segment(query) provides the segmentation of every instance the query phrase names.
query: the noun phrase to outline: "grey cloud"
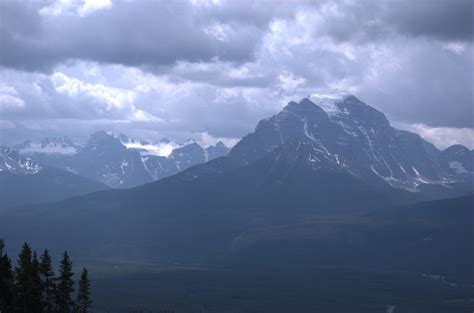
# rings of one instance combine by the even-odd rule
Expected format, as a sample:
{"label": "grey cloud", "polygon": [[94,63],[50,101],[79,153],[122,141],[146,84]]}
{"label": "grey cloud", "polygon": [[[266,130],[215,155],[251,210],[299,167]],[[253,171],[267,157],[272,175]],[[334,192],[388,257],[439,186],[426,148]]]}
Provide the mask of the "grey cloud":
{"label": "grey cloud", "polygon": [[216,38],[206,30],[210,25],[199,17],[199,10],[184,2],[134,2],[116,1],[111,9],[102,10],[83,17],[77,15],[65,14],[54,16],[40,16],[37,8],[28,3],[21,5],[17,3],[5,2],[0,12],[2,21],[0,34],[3,50],[0,56],[0,64],[7,67],[31,70],[47,71],[55,65],[72,59],[76,59],[154,68],[175,63],[178,59],[192,62],[207,61],[216,58],[226,61],[239,62],[252,59],[254,46],[258,43],[261,30],[251,25],[228,26],[225,34],[228,38]]}
{"label": "grey cloud", "polygon": [[389,115],[392,120],[410,123],[423,123],[433,127],[474,127],[473,112],[472,45],[467,45],[464,52],[460,56],[444,50],[434,43],[420,41],[397,51],[402,60],[395,70],[384,71],[377,79],[369,81],[361,86],[360,94],[364,100],[380,109]]}
{"label": "grey cloud", "polygon": [[389,2],[390,6],[385,9],[388,21],[396,26],[399,31],[418,36],[427,36],[447,40],[455,40],[472,41],[473,3],[471,0],[459,0],[447,1],[435,0],[433,1],[399,1]]}
{"label": "grey cloud", "polygon": [[[40,15],[38,10],[52,3],[3,1],[0,5],[0,40],[3,50],[0,56],[0,64],[6,67],[38,71],[48,71],[56,65],[72,59],[137,66],[156,72],[165,71],[177,61],[208,62],[216,58],[223,61],[242,63],[253,60],[255,51],[268,28],[268,23],[277,18],[291,20],[298,8],[305,8],[309,11],[320,10],[328,17],[314,32],[315,37],[326,36],[338,41],[363,42],[386,39],[397,34],[409,36],[426,36],[448,41],[457,40],[472,40],[472,2],[468,0],[442,1],[400,1],[320,1],[281,2],[267,1],[224,1],[219,5],[196,7],[185,1],[170,2],[158,1],[114,1],[112,7],[82,17],[75,14],[61,14],[57,16]],[[226,38],[216,38],[206,30],[214,26],[225,26]]]}
{"label": "grey cloud", "polygon": [[[0,20],[0,38],[3,50],[0,54],[0,64],[16,70],[0,69],[0,82],[15,87],[25,104],[25,109],[2,112],[0,129],[11,138],[28,137],[28,132],[35,128],[35,134],[54,134],[66,125],[74,125],[75,129],[66,129],[71,137],[86,135],[95,129],[108,129],[148,137],[167,135],[187,137],[194,133],[206,131],[214,137],[240,137],[251,131],[259,119],[270,116],[291,100],[299,100],[321,87],[347,89],[369,104],[386,113],[391,121],[413,124],[422,123],[430,127],[473,127],[472,103],[472,44],[467,23],[471,21],[469,1],[408,1],[357,1],[285,2],[261,1],[254,2],[224,1],[222,5],[194,7],[184,2],[114,2],[112,7],[81,17],[74,14],[65,14],[48,18],[38,15],[39,5],[5,2],[0,5],[9,5],[8,18]],[[74,95],[57,91],[51,79],[58,71],[87,85],[81,94]],[[100,85],[117,93],[133,93],[133,100],[125,101],[123,107],[112,107],[108,111],[105,96],[95,94],[97,90],[87,84]],[[137,121],[137,111],[158,119]],[[98,75],[89,72],[97,68]]]}
{"label": "grey cloud", "polygon": [[321,6],[324,12],[329,16],[323,25],[315,31],[315,36],[328,36],[338,41],[355,42],[370,42],[382,40],[399,35],[410,37],[427,37],[443,41],[463,41],[468,42],[472,41],[473,5],[472,0],[463,0],[445,1],[441,0],[427,1],[395,0],[381,1],[363,0],[354,2],[334,1],[326,2]]}
{"label": "grey cloud", "polygon": [[207,20],[214,20],[226,23],[241,25],[252,25],[264,29],[268,28],[268,23],[273,19],[277,18],[284,19],[290,19],[294,17],[295,9],[300,6],[305,5],[309,5],[314,8],[319,7],[320,3],[309,0],[304,0],[296,2],[288,1],[260,0],[261,1],[245,0],[238,1],[228,0],[223,0],[220,5],[215,5],[204,7],[201,18]]}

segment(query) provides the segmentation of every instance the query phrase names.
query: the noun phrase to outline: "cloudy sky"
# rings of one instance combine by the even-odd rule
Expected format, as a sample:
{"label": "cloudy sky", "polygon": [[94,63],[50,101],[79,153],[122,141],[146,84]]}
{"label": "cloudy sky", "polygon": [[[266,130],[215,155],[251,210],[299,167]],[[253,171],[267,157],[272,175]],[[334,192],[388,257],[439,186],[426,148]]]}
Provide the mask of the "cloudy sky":
{"label": "cloudy sky", "polygon": [[227,1],[221,0],[155,1],[95,0],[23,1],[0,0],[0,144],[11,144],[28,138],[36,140],[46,136],[68,136],[81,142],[93,131],[104,129],[152,140],[167,136],[182,140],[192,137],[211,143],[220,138],[230,143],[254,129],[257,121],[276,113],[290,100],[297,100],[321,89],[340,89],[349,91],[370,105],[384,112],[395,126],[415,131],[442,148],[454,143],[462,143],[474,149],[473,110],[473,41],[472,24],[473,5],[471,0],[308,1],[252,0]]}

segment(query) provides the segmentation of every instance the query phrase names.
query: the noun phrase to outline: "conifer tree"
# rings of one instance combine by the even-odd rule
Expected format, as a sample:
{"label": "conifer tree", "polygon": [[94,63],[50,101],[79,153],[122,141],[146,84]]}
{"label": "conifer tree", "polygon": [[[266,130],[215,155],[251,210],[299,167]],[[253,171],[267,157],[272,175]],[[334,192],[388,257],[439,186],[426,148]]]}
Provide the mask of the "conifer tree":
{"label": "conifer tree", "polygon": [[40,277],[40,264],[38,260],[36,252],[33,252],[32,262],[31,275],[30,273],[32,296],[33,302],[35,305],[35,311],[33,312],[42,312],[43,305],[42,304],[42,285]]}
{"label": "conifer tree", "polygon": [[33,259],[32,251],[29,245],[25,242],[18,258],[18,265],[15,270],[16,274],[15,276],[16,306],[19,311],[23,313],[38,312],[42,312],[41,298],[38,293],[39,285],[39,280],[37,260]]}
{"label": "conifer tree", "polygon": [[54,295],[55,289],[54,272],[52,266],[52,262],[51,257],[48,250],[45,250],[41,256],[40,271],[40,275],[43,288],[43,305],[45,313],[53,313],[54,305]]}
{"label": "conifer tree", "polygon": [[69,313],[73,312],[74,303],[72,299],[72,294],[74,291],[74,284],[72,268],[72,263],[66,250],[60,263],[59,274],[57,280],[56,297],[56,301],[58,313]]}
{"label": "conifer tree", "polygon": [[90,294],[90,282],[88,278],[88,272],[86,268],[83,268],[83,270],[79,283],[79,287],[77,301],[77,312],[80,313],[90,313],[90,309],[92,304],[92,302]]}
{"label": "conifer tree", "polygon": [[13,311],[14,285],[14,275],[11,263],[11,261],[7,255],[3,253],[4,244],[3,240],[0,240],[0,312],[9,312]]}
{"label": "conifer tree", "polygon": [[22,312],[27,312],[28,308],[29,299],[30,293],[30,275],[32,264],[32,253],[31,249],[27,243],[24,244],[18,258],[17,262],[17,266],[15,270],[16,273],[15,278],[15,284],[17,295],[16,301],[18,309]]}

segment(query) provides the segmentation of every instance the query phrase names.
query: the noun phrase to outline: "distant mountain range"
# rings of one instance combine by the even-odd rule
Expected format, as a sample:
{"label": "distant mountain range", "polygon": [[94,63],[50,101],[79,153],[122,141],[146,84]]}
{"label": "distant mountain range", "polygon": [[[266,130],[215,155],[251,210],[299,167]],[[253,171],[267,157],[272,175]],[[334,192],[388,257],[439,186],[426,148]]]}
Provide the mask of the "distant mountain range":
{"label": "distant mountain range", "polygon": [[[473,171],[474,152],[461,145],[455,145],[442,151],[416,134],[395,129],[390,124],[384,114],[363,103],[350,94],[341,91],[323,94],[314,94],[297,103],[292,101],[279,113],[258,123],[255,132],[244,137],[233,149],[229,157],[235,166],[250,164],[289,142],[297,141],[307,146],[307,160],[315,170],[322,168],[338,169],[371,184],[385,184],[414,192],[429,190],[434,193],[439,191],[456,194],[456,189],[464,193],[470,184]],[[74,143],[68,138],[46,138],[37,144],[28,140],[12,148],[22,156],[41,164],[57,167],[100,182],[112,188],[128,188],[141,185],[176,174],[190,167],[227,155],[230,150],[221,142],[206,148],[191,140],[180,145],[167,138],[154,142],[129,138],[123,134],[116,135],[102,131],[91,135],[88,141],[82,145]]]}
{"label": "distant mountain range", "polygon": [[[32,206],[18,210],[6,210],[0,221],[0,225],[8,239],[20,240],[41,240],[41,244],[74,247],[86,257],[109,258],[156,259],[174,261],[190,260],[194,262],[230,256],[242,258],[245,253],[261,246],[262,258],[267,261],[281,253],[279,247],[303,249],[305,257],[317,250],[328,254],[327,261],[342,255],[341,248],[356,249],[358,240],[365,238],[370,241],[371,252],[365,251],[367,258],[372,254],[375,261],[390,261],[390,251],[379,239],[395,245],[400,253],[416,253],[409,263],[421,264],[437,254],[435,245],[424,245],[424,240],[433,234],[440,235],[439,229],[446,222],[445,236],[459,241],[456,245],[464,247],[455,224],[437,218],[435,225],[430,219],[417,220],[416,212],[404,211],[414,224],[406,225],[403,218],[382,221],[374,227],[359,221],[384,216],[384,212],[392,216],[391,207],[403,207],[421,201],[472,194],[473,152],[462,146],[454,146],[442,151],[415,134],[393,128],[383,114],[347,93],[313,94],[299,102],[291,102],[278,114],[259,122],[254,132],[244,137],[227,155],[195,166],[185,161],[192,155],[201,155],[201,161],[206,161],[206,153],[194,143],[175,149],[166,157],[144,153],[152,149],[147,144],[118,138],[102,132],[93,135],[86,145],[78,149],[73,158],[79,162],[72,167],[90,177],[110,177],[107,173],[119,173],[120,177],[112,177],[115,183],[121,179],[134,186],[143,173],[153,173],[150,168],[158,169],[159,176],[165,163],[150,163],[149,158],[155,157],[159,160],[171,160],[177,170],[192,166],[179,173],[148,184],[125,190],[108,190],[74,198],[53,204]],[[8,228],[8,220],[15,219],[18,213],[32,219],[20,228]],[[472,197],[462,200],[460,224],[470,214]],[[410,244],[392,237],[405,232],[418,244]],[[453,252],[448,242],[437,237],[442,251]],[[313,236],[319,238],[316,245],[304,244]],[[446,204],[446,210],[456,210],[456,201]],[[417,255],[421,259],[416,259],[417,246],[425,249]],[[56,164],[71,157],[56,158]],[[143,149],[126,149],[132,144]],[[216,152],[208,149],[208,158]],[[135,169],[139,164],[143,165],[140,172]],[[214,150],[224,149],[219,144]],[[334,249],[330,246],[336,237]],[[402,260],[390,263],[404,264]],[[454,260],[445,264],[454,265]]]}
{"label": "distant mountain range", "polygon": [[154,143],[143,140],[130,139],[123,134],[115,135],[101,131],[91,135],[88,141],[82,145],[73,143],[68,137],[56,138],[46,138],[37,144],[28,140],[12,148],[22,156],[42,164],[60,168],[97,181],[113,188],[128,188],[151,182],[177,173],[192,166],[226,155],[229,150],[221,141],[214,146],[204,148],[193,140],[189,140],[182,144],[178,144],[166,138]]}
{"label": "distant mountain range", "polygon": [[56,201],[83,194],[90,193],[96,191],[108,189],[106,185],[70,172],[68,171],[46,165],[42,165],[30,158],[21,156],[17,151],[7,147],[0,147],[0,198],[1,208],[12,206],[44,202]]}
{"label": "distant mountain range", "polygon": [[166,138],[154,143],[143,140],[130,139],[123,134],[117,135],[103,131],[93,133],[84,145],[74,143],[67,137],[49,137],[37,143],[27,140],[21,144],[11,147],[0,146],[0,184],[3,188],[0,192],[0,201],[1,207],[30,204],[40,202],[61,200],[70,197],[111,188],[129,188],[145,184],[175,174],[192,166],[226,155],[230,150],[220,141],[214,146],[204,148],[193,140],[188,140],[182,144],[178,144]]}

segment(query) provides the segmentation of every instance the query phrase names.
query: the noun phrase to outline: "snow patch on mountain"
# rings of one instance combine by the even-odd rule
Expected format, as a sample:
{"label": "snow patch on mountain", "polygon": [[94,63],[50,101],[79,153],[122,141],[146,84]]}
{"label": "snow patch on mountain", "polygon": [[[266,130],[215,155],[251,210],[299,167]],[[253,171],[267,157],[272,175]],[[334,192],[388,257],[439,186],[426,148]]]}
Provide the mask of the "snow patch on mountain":
{"label": "snow patch on mountain", "polygon": [[35,174],[39,172],[43,169],[39,164],[39,163],[34,161],[30,158],[21,156],[18,152],[8,147],[0,147],[0,172],[8,172],[17,174],[21,174],[30,175]]}
{"label": "snow patch on mountain", "polygon": [[115,134],[109,131],[99,131],[92,134],[86,143],[81,145],[75,144],[66,137],[48,137],[39,142],[26,141],[11,148],[6,148],[13,155],[18,155],[13,159],[4,157],[0,159],[0,171],[35,173],[41,169],[40,164],[60,168],[103,183],[114,188],[125,188],[132,187],[170,176],[190,167],[228,154],[229,150],[222,142],[218,142],[214,145],[209,145],[205,148],[194,140],[190,139],[183,143],[177,143],[167,137],[155,142],[146,140],[130,138],[122,133]]}
{"label": "snow patch on mountain", "polygon": [[[450,188],[449,184],[468,182],[471,174],[471,152],[462,146],[453,146],[442,153],[438,149],[415,134],[399,130],[391,126],[385,115],[346,92],[332,91],[315,93],[297,103],[292,101],[279,113],[258,123],[254,133],[247,135],[232,150],[230,155],[244,165],[252,162],[294,139],[310,144],[313,152],[305,159],[315,169],[326,167],[347,171],[355,176],[376,184],[383,180],[393,187],[406,189],[415,192],[422,190],[422,185],[442,185]],[[300,145],[295,145],[296,152],[301,153]]]}
{"label": "snow patch on mountain", "polygon": [[334,90],[336,91],[330,91],[314,93],[309,96],[308,99],[315,104],[324,110],[330,117],[338,115],[344,113],[348,113],[339,108],[338,104],[346,99],[350,94],[346,92],[340,91]]}
{"label": "snow patch on mountain", "polygon": [[449,162],[449,167],[454,170],[459,174],[467,174],[468,172],[464,167],[462,163],[458,161],[453,161]]}
{"label": "snow patch on mountain", "polygon": [[167,157],[172,153],[174,149],[175,149],[181,146],[176,143],[171,141],[169,142],[159,142],[154,144],[141,141],[130,141],[121,143],[128,149],[134,149],[138,150],[142,156],[152,155],[156,156]]}

